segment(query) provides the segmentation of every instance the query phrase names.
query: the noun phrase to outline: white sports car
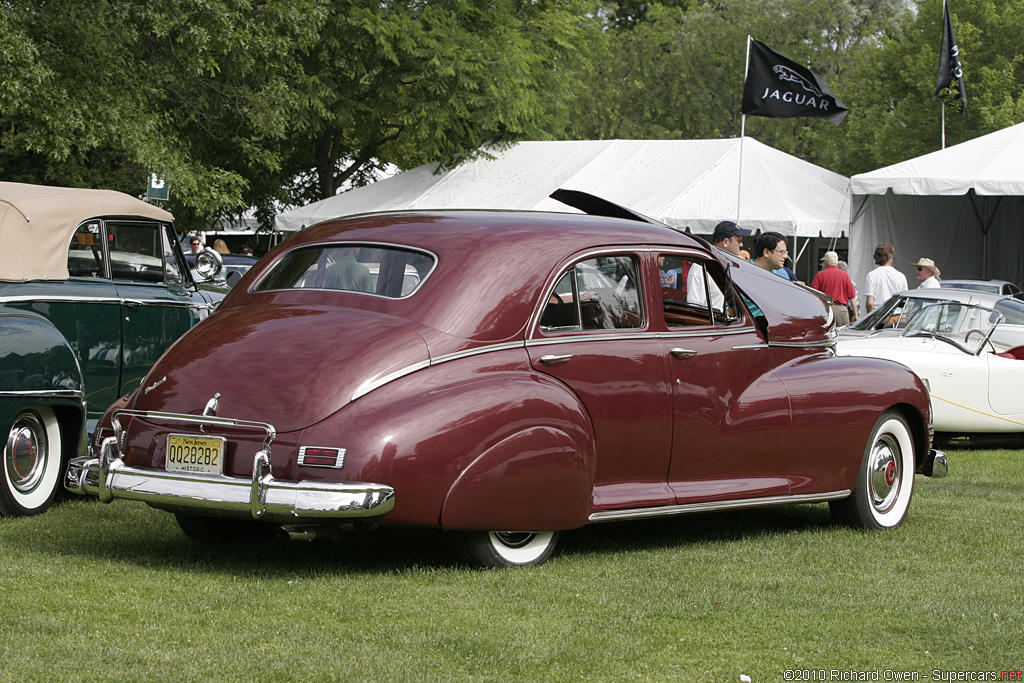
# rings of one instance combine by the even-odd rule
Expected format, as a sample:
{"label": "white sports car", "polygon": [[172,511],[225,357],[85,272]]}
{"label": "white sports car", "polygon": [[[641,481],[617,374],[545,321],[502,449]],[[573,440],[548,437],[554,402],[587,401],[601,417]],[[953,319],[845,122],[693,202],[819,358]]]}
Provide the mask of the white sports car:
{"label": "white sports car", "polygon": [[1000,328],[1007,327],[1004,311],[969,303],[942,301],[918,308],[898,336],[882,335],[839,338],[836,345],[836,355],[872,357],[894,360],[910,368],[923,380],[931,395],[935,431],[952,435],[1004,432],[1024,432],[1024,346],[998,349],[993,340],[1000,336]]}

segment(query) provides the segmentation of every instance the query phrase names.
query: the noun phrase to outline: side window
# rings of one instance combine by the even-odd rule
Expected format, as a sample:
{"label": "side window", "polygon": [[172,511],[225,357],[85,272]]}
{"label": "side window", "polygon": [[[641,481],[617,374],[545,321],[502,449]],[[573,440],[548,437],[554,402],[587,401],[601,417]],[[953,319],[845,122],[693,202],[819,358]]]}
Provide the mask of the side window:
{"label": "side window", "polygon": [[561,276],[550,293],[540,321],[542,331],[625,329],[642,327],[644,323],[641,299],[638,261],[634,256],[616,255],[596,257],[577,263]]}
{"label": "side window", "polygon": [[665,322],[668,327],[673,328],[733,323],[738,319],[738,310],[733,292],[720,265],[716,262],[672,254],[660,254],[658,258],[662,305]]}
{"label": "side window", "polygon": [[106,277],[105,259],[102,242],[102,231],[99,221],[91,221],[81,224],[72,237],[68,257],[68,267],[69,275],[73,277]]}
{"label": "side window", "polygon": [[185,275],[185,266],[178,252],[173,245],[177,243],[177,239],[169,225],[166,225],[161,229],[163,258],[165,266],[165,270],[166,280],[168,284],[183,284],[187,281]]}
{"label": "side window", "polygon": [[125,280],[141,282],[163,283],[165,281],[163,232],[157,223],[138,221],[106,221],[112,277],[116,280]]}

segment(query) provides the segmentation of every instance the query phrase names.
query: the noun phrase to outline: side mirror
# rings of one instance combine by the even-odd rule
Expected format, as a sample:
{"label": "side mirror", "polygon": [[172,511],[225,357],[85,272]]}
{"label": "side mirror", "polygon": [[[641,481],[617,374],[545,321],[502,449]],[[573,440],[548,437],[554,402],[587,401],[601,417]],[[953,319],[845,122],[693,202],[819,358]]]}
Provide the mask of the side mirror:
{"label": "side mirror", "polygon": [[195,268],[198,273],[208,280],[214,279],[219,275],[223,268],[223,261],[221,255],[210,247],[206,247],[197,254]]}

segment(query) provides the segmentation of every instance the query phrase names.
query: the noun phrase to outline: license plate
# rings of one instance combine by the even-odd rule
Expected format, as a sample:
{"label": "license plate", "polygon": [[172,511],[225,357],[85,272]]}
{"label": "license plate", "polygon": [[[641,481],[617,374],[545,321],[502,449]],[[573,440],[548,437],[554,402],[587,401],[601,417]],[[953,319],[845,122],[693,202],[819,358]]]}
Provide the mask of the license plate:
{"label": "license plate", "polygon": [[165,470],[176,472],[211,473],[222,474],[223,470],[225,438],[219,437],[173,434],[167,436],[167,444]]}

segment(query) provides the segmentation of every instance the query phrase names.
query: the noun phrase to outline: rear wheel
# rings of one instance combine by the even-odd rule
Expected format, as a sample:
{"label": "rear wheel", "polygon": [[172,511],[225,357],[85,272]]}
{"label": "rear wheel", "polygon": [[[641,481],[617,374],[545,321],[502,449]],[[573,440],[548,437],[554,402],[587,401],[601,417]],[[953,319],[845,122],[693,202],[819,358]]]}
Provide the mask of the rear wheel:
{"label": "rear wheel", "polygon": [[469,531],[448,531],[445,536],[449,551],[456,560],[466,565],[484,568],[494,568],[536,566],[543,564],[551,555],[557,542],[558,532],[491,532]]}
{"label": "rear wheel", "polygon": [[3,477],[0,486],[0,516],[24,516],[42,513],[50,506],[60,483],[62,472],[62,443],[59,425],[52,409],[45,407],[24,410],[17,415],[8,433],[3,453],[2,471]]}
{"label": "rear wheel", "polygon": [[201,542],[216,542],[220,543],[231,542],[263,541],[271,539],[274,535],[276,530],[273,525],[254,521],[201,516],[182,513],[174,513],[175,518],[183,533],[191,540]]}
{"label": "rear wheel", "polygon": [[903,418],[893,412],[886,412],[876,424],[863,459],[855,488],[851,496],[845,499],[831,502],[830,509],[834,519],[842,524],[869,529],[893,528],[901,524],[907,515],[912,495],[916,462],[913,440],[909,428]]}

